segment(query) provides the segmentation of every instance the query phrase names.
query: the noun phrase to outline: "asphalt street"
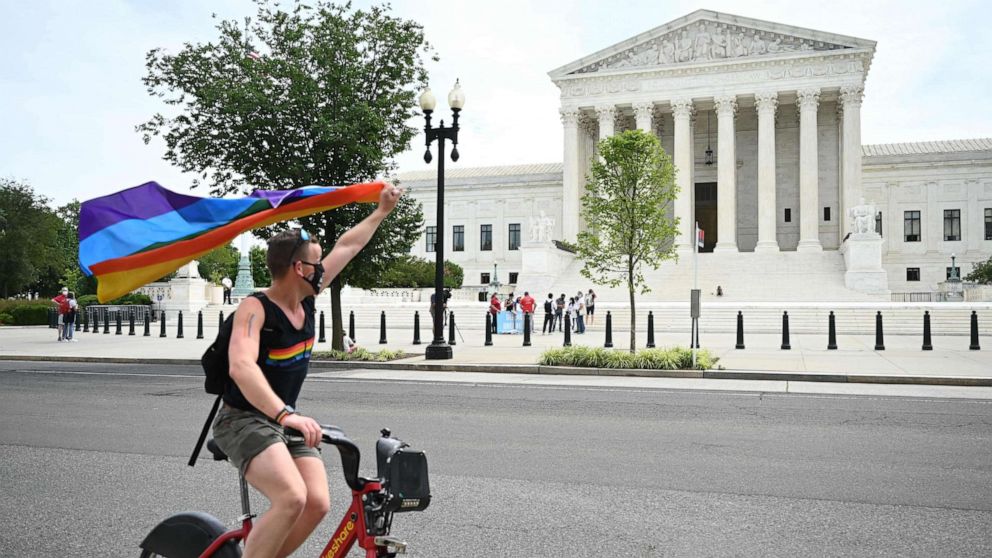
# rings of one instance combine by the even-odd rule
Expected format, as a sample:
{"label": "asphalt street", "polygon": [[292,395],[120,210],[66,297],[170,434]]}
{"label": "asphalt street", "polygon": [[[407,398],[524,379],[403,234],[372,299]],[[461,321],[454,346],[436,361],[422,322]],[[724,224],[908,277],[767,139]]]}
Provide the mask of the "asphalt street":
{"label": "asphalt street", "polygon": [[[307,381],[298,408],[319,420],[341,426],[366,452],[363,474],[373,474],[372,448],[381,426],[428,453],[434,499],[428,511],[397,516],[393,532],[410,543],[409,556],[992,556],[992,400],[726,392],[564,386],[365,380],[324,375]],[[0,362],[0,556],[137,556],[142,536],[168,514],[188,509],[206,510],[230,525],[239,514],[236,472],[231,466],[202,459],[194,469],[185,464],[212,399],[203,392],[200,371],[195,367],[56,363]],[[332,513],[297,556],[317,556],[348,500],[336,454],[324,451],[332,482]],[[257,512],[265,503],[255,497]]]}

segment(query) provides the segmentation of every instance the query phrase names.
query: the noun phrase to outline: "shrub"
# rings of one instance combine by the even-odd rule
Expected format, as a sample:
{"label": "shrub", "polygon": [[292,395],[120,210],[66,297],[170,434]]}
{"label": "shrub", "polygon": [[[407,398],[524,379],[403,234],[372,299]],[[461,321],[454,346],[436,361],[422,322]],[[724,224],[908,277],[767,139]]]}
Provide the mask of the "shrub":
{"label": "shrub", "polygon": [[[692,369],[692,350],[681,346],[665,349],[647,349],[631,354],[627,351],[615,350],[596,347],[575,346],[546,350],[540,357],[538,364],[548,366],[570,366],[588,368],[669,370]],[[712,369],[719,359],[715,357],[707,350],[698,350],[695,370]]]}
{"label": "shrub", "polygon": [[[389,267],[383,275],[379,287],[384,288],[427,288],[434,286],[435,263],[428,260],[411,256],[405,256]],[[464,278],[464,271],[460,266],[449,261],[445,261],[444,268],[444,286],[451,288],[461,288]]]}
{"label": "shrub", "polygon": [[354,352],[350,353],[334,350],[330,351],[316,352],[312,355],[314,360],[356,361],[384,362],[407,357],[402,351],[385,349],[375,352],[359,347]]}
{"label": "shrub", "polygon": [[10,313],[0,312],[0,325],[9,325],[13,324],[13,318]]}
{"label": "shrub", "polygon": [[[112,301],[104,303],[110,305],[151,305],[152,301],[148,295],[137,293],[130,293]],[[77,298],[78,304],[83,307],[100,304],[96,295],[85,295]]]}
{"label": "shrub", "polygon": [[10,322],[4,321],[4,323],[9,323],[15,325],[47,325],[49,322],[49,310],[55,307],[50,301],[18,301],[8,306],[0,311],[10,316]]}

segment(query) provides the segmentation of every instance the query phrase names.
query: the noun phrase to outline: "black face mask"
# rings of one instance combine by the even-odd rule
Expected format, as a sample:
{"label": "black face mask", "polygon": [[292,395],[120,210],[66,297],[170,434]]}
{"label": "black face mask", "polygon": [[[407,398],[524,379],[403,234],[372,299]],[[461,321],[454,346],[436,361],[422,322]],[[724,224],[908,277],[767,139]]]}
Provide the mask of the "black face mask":
{"label": "black face mask", "polygon": [[314,273],[310,279],[303,277],[304,280],[311,286],[317,296],[320,292],[322,279],[325,272],[322,262],[314,264],[300,260],[302,264],[313,267]]}

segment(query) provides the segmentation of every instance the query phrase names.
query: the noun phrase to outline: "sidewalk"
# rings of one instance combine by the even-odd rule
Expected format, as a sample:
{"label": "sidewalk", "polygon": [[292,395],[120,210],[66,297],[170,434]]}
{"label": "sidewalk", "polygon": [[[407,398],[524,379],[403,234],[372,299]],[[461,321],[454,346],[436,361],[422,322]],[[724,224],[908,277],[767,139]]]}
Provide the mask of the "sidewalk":
{"label": "sidewalk", "polygon": [[[781,336],[769,334],[755,334],[745,337],[746,349],[736,351],[734,334],[704,334],[700,339],[702,346],[720,358],[718,365],[724,368],[704,374],[692,371],[647,374],[656,376],[761,379],[806,379],[817,381],[888,383],[921,383],[992,386],[992,339],[981,338],[984,350],[968,351],[969,339],[965,336],[934,336],[934,351],[922,351],[920,336],[886,335],[884,351],[874,351],[874,336],[844,334],[837,339],[839,350],[828,351],[826,335],[797,334],[791,336],[791,350],[780,350]],[[545,349],[562,345],[562,334],[532,335],[532,347],[522,347],[523,335],[495,335],[492,347],[483,347],[483,331],[463,329],[464,341],[456,334],[453,359],[448,361],[426,361],[422,355],[431,338],[430,332],[422,329],[422,345],[412,345],[412,330],[389,331],[388,344],[379,345],[379,330],[361,329],[355,332],[359,344],[372,351],[387,348],[419,355],[390,363],[316,363],[319,368],[362,368],[548,374],[634,375],[624,371],[537,367],[539,356]],[[160,338],[158,328],[153,328],[151,337],[143,337],[139,326],[135,336],[128,336],[126,325],[122,335],[98,333],[76,332],[77,343],[57,343],[55,330],[44,327],[0,327],[0,359],[102,360],[126,362],[197,362],[216,334],[216,326],[205,328],[204,339],[195,339],[196,330],[187,326],[184,339],[176,339],[175,325],[169,325],[166,338]],[[604,339],[602,331],[572,336],[573,345],[602,346]],[[688,334],[660,334],[656,336],[657,347],[687,345]],[[613,338],[616,349],[625,349],[629,342],[629,332],[615,331]],[[318,343],[317,350],[330,350],[330,343]],[[643,346],[645,338],[639,333],[638,345]]]}

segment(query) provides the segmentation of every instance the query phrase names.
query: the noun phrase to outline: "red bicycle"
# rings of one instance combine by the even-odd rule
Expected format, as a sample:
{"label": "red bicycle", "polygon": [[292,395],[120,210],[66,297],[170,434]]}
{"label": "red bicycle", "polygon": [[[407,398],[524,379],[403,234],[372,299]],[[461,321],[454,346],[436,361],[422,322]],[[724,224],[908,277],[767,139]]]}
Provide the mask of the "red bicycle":
{"label": "red bicycle", "polygon": [[[387,558],[406,551],[407,543],[389,535],[394,514],[398,512],[421,511],[427,508],[431,500],[426,456],[423,452],[410,449],[409,445],[393,437],[388,429],[383,429],[376,445],[378,479],[358,477],[360,450],[338,427],[322,425],[322,443],[336,446],[340,453],[345,480],[352,492],[352,502],[319,558],[338,558],[346,556],[356,542],[365,552],[366,558]],[[228,531],[218,519],[203,512],[186,512],[174,515],[159,523],[140,544],[142,558],[160,557],[171,558],[233,558],[242,556],[239,542],[246,538],[252,529],[252,518],[247,481],[240,475],[241,500],[243,513],[238,519],[243,526]],[[228,458],[216,445],[213,439],[206,444],[215,460],[222,461]]]}

